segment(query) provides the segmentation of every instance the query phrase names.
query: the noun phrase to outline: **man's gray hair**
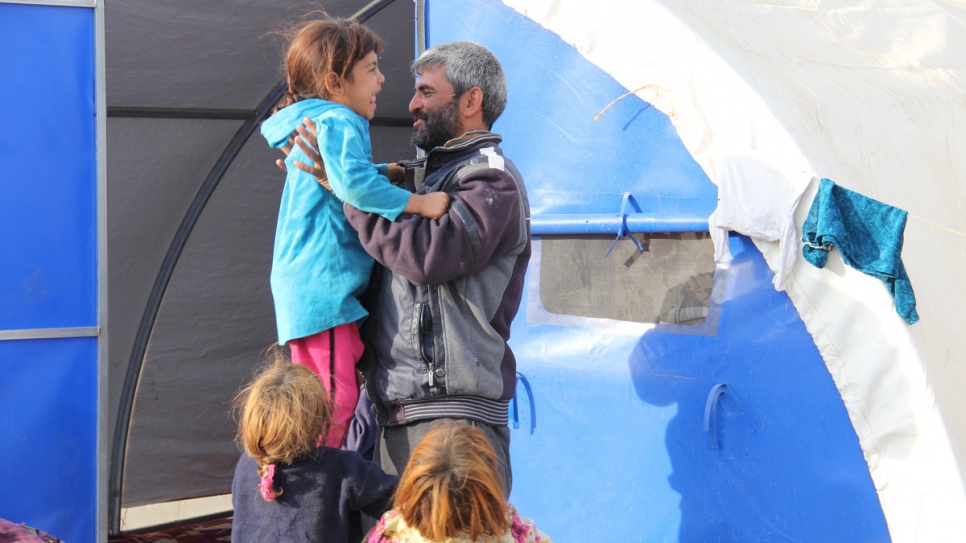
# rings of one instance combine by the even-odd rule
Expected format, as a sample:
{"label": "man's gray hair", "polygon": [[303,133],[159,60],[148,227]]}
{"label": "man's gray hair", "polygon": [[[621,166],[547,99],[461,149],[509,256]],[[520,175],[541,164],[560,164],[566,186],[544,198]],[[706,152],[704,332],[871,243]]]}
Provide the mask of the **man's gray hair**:
{"label": "man's gray hair", "polygon": [[458,41],[443,44],[427,49],[412,65],[411,70],[414,77],[425,71],[430,71],[440,66],[446,66],[446,80],[453,85],[457,97],[474,87],[479,87],[483,95],[483,121],[490,128],[504,110],[507,101],[506,78],[500,62],[488,49],[479,44],[466,41]]}

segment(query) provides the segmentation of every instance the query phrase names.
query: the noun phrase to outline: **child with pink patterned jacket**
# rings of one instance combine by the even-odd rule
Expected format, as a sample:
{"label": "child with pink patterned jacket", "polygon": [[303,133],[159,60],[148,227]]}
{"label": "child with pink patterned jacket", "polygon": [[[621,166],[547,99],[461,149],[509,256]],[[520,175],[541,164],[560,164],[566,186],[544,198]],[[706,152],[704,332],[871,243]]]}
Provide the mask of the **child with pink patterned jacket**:
{"label": "child with pink patterned jacket", "polygon": [[370,532],[366,543],[552,543],[551,539],[536,527],[533,521],[520,516],[506,500],[501,476],[497,470],[497,457],[485,433],[477,427],[463,421],[445,420],[433,426],[416,447],[402,475],[394,497],[394,508],[385,514]]}

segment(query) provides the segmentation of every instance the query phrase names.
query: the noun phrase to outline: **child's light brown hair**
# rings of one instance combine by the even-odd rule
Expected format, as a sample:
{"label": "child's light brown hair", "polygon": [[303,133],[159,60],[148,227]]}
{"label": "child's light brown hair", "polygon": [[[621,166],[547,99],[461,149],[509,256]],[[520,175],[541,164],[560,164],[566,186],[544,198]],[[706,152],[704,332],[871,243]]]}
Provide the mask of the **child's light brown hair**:
{"label": "child's light brown hair", "polygon": [[273,499],[283,492],[274,487],[273,477],[276,464],[291,464],[294,460],[315,450],[324,438],[331,420],[332,408],[327,394],[317,375],[307,367],[289,362],[276,348],[272,353],[273,361],[261,369],[252,381],[239,392],[233,403],[235,411],[240,417],[237,435],[237,441],[248,455],[255,459],[258,464],[258,472],[264,487],[261,493],[265,499]]}
{"label": "child's light brown hair", "polygon": [[285,73],[288,83],[288,91],[276,110],[302,99],[311,98],[329,99],[330,95],[326,86],[326,79],[335,76],[341,79],[350,79],[353,66],[371,52],[382,53],[381,40],[373,31],[361,24],[347,19],[334,19],[324,15],[314,14],[320,18],[305,22],[290,31],[291,38],[285,60]]}
{"label": "child's light brown hair", "polygon": [[474,541],[483,536],[500,536],[507,530],[506,507],[502,479],[498,471],[498,459],[490,442],[482,430],[463,422],[455,421],[443,421],[433,426],[414,450],[401,478],[394,499],[394,508],[400,512],[407,524],[417,528],[422,536],[433,541],[444,541],[459,534],[466,534]]}

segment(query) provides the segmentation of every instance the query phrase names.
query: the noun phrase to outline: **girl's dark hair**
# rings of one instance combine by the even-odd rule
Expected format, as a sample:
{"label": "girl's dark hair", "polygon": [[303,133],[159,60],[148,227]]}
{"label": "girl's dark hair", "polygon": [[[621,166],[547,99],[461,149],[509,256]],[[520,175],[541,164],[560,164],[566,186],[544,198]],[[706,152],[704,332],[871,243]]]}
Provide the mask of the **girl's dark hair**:
{"label": "girl's dark hair", "polygon": [[286,33],[290,38],[284,66],[288,85],[287,92],[275,111],[300,100],[308,98],[329,98],[325,83],[326,76],[333,73],[343,79],[350,79],[352,67],[371,52],[382,53],[381,39],[370,29],[357,22],[341,18],[335,19],[324,16],[301,24]]}

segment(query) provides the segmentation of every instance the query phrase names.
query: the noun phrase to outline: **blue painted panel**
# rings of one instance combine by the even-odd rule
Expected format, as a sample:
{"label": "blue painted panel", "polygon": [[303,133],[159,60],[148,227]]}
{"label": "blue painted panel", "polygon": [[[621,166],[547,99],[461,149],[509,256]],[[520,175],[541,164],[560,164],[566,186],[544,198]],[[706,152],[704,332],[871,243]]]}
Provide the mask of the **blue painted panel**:
{"label": "blue painted panel", "polygon": [[[736,258],[729,273],[729,299],[723,304],[718,336],[684,335],[650,332],[640,335],[588,328],[534,325],[518,318],[511,332],[520,370],[528,379],[535,394],[537,429],[529,435],[530,414],[522,407],[520,428],[512,430],[513,503],[558,541],[771,541],[880,542],[890,539],[868,470],[841,399],[811,339],[786,295],[771,288],[771,273],[757,249],[744,237],[731,238]],[[708,392],[719,382],[729,386],[718,402],[716,422],[719,448],[714,448],[702,425]]]}
{"label": "blue painted panel", "polygon": [[[4,51],[0,69],[0,167],[3,198],[0,205],[0,330],[9,329],[91,326],[97,325],[97,235],[94,19],[94,9],[0,4],[0,51]],[[98,344],[96,337],[0,342],[0,430],[5,454],[0,473],[7,491],[0,495],[0,518],[26,523],[72,543],[96,541],[97,479],[96,421]]]}
{"label": "blue painted panel", "polygon": [[92,362],[97,359],[97,338],[67,338],[42,340],[0,341],[0,431],[4,452],[4,461],[0,463],[0,477],[5,489],[0,495],[0,518],[35,527],[71,543],[93,543],[96,538],[96,412],[97,368]]}
{"label": "blue painted panel", "polygon": [[619,212],[623,191],[632,191],[645,213],[686,213],[708,217],[716,205],[716,189],[681,143],[667,117],[636,96],[628,96],[609,109],[598,122],[593,118],[627,90],[551,33],[496,1],[474,1],[454,3],[429,1],[429,38],[432,45],[465,38],[486,45],[502,62],[508,79],[508,106],[493,127],[505,140],[502,146],[524,175],[534,215],[548,213]]}
{"label": "blue painted panel", "polygon": [[0,68],[0,118],[4,126],[0,133],[0,182],[3,195],[0,203],[0,329],[96,326],[96,195],[94,9],[0,4],[0,51],[4,52]]}
{"label": "blue painted panel", "polygon": [[[527,323],[523,309],[513,325],[511,343],[535,396],[537,428],[530,436],[526,401],[521,402],[521,427],[513,430],[512,451],[514,486],[510,501],[558,541],[783,541],[874,542],[890,540],[869,471],[841,399],[821,357],[787,296],[772,289],[770,271],[751,241],[739,236],[731,239],[735,260],[731,267],[717,336],[681,335],[652,331],[645,333]],[[458,39],[477,41],[489,47],[504,63],[510,86],[510,104],[494,128],[505,136],[504,149],[523,171],[536,215],[617,212],[622,191],[632,191],[647,212],[681,216],[709,213],[715,206],[715,189],[684,149],[665,116],[635,98],[626,98],[595,123],[592,117],[625,90],[554,35],[494,0],[468,0],[458,3],[430,1],[430,45]],[[715,419],[719,448],[713,448],[703,425],[707,394],[720,382],[729,385],[719,401]]]}

